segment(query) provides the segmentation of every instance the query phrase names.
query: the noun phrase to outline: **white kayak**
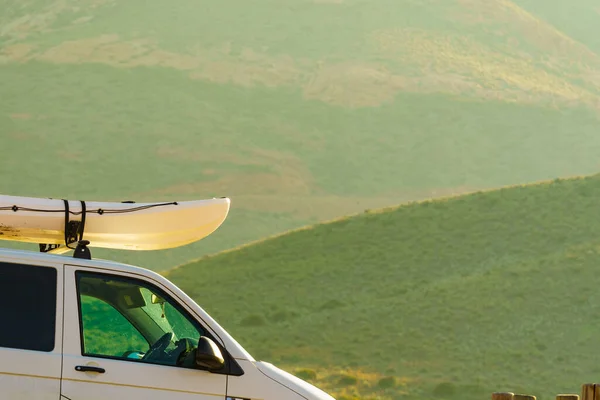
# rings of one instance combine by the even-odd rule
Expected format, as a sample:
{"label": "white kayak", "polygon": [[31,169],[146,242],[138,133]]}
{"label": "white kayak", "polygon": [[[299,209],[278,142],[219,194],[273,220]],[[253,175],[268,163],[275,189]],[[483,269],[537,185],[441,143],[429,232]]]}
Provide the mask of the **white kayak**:
{"label": "white kayak", "polygon": [[[114,249],[141,250],[156,250],[174,248],[198,241],[213,233],[226,219],[230,206],[230,199],[223,198],[165,203],[125,203],[67,201],[61,200],[0,195],[0,240],[6,240],[51,245],[65,245],[65,225],[71,234],[68,239],[70,245],[80,239],[90,241],[89,246]],[[78,234],[73,237],[73,227]]]}

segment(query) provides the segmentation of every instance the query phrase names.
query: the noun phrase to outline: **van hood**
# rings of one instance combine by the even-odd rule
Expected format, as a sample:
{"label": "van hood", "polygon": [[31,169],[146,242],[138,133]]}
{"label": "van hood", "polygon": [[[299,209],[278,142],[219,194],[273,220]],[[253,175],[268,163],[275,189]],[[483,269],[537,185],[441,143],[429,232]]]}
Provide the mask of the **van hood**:
{"label": "van hood", "polygon": [[260,372],[308,400],[335,400],[333,397],[314,386],[287,372],[280,369],[269,363],[259,361],[254,364]]}

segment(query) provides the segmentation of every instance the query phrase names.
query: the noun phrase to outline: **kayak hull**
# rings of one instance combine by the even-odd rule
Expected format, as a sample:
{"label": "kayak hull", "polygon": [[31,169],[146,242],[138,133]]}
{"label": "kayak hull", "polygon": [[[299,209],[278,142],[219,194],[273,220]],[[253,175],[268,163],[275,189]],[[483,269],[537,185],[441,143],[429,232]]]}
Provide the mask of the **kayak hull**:
{"label": "kayak hull", "polygon": [[[83,239],[90,241],[89,247],[134,250],[159,250],[180,247],[201,240],[215,231],[225,220],[229,211],[231,201],[227,198],[212,199],[166,203],[127,203],[85,202],[86,210]],[[11,196],[0,196],[0,240],[55,245],[65,245],[65,204],[63,200],[34,198]],[[69,221],[82,221],[82,205],[80,201],[68,201]]]}

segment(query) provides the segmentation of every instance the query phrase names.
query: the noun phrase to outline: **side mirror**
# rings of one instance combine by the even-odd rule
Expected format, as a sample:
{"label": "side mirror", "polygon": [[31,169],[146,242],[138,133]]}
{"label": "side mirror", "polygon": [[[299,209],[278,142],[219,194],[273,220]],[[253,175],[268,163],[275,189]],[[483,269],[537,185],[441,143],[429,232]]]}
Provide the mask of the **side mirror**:
{"label": "side mirror", "polygon": [[219,370],[225,365],[225,361],[219,348],[212,340],[202,335],[199,339],[198,346],[196,352],[196,356],[195,361],[197,366],[204,369],[211,371]]}

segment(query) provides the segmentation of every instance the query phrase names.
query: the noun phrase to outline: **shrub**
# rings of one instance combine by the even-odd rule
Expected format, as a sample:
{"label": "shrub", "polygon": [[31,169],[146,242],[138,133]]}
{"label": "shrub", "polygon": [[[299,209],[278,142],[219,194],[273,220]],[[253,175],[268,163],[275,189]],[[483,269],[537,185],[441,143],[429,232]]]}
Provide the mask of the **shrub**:
{"label": "shrub", "polygon": [[336,299],[332,299],[323,304],[320,308],[322,310],[328,310],[338,308],[344,306],[344,303]]}
{"label": "shrub", "polygon": [[434,396],[439,397],[451,397],[455,395],[456,391],[456,387],[453,383],[449,382],[442,382],[435,387],[433,391]]}
{"label": "shrub", "polygon": [[297,371],[296,370],[295,375],[299,378],[305,380],[316,380],[317,378],[317,372],[311,369],[301,369]]}
{"label": "shrub", "polygon": [[358,381],[356,377],[349,375],[341,375],[338,381],[338,384],[341,386],[348,386],[357,384]]}
{"label": "shrub", "polygon": [[282,322],[287,320],[292,319],[298,315],[297,313],[283,310],[279,311],[278,311],[271,315],[269,319],[274,322]]}
{"label": "shrub", "polygon": [[248,327],[257,326],[262,326],[266,325],[266,321],[263,317],[259,315],[254,314],[248,316],[243,319],[240,323],[242,326],[250,326]]}
{"label": "shrub", "polygon": [[381,378],[378,382],[378,387],[382,389],[387,389],[395,387],[397,383],[396,378],[392,376],[388,376],[388,377]]}

